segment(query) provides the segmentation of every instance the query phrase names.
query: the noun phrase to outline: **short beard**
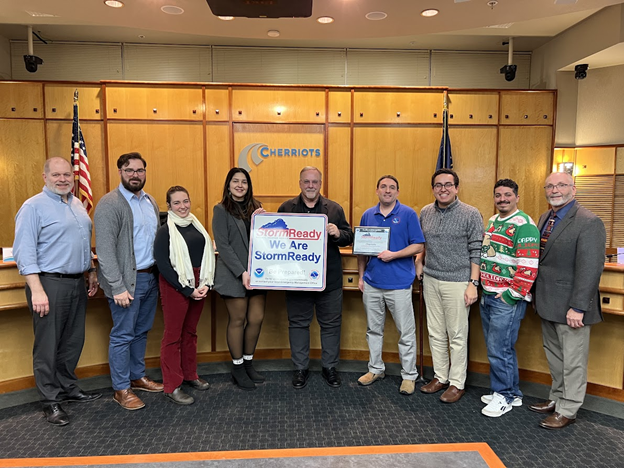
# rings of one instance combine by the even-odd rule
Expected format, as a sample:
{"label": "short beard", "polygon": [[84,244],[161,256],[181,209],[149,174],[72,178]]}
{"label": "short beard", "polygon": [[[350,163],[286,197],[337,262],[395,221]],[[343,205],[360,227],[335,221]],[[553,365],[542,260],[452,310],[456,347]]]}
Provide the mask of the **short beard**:
{"label": "short beard", "polygon": [[566,196],[562,196],[558,202],[553,203],[550,196],[548,200],[551,206],[556,207],[564,206],[566,204],[571,201],[573,197],[570,195]]}
{"label": "short beard", "polygon": [[140,192],[143,188],[145,184],[145,180],[140,181],[139,185],[135,187],[131,185],[130,186],[130,181],[126,181],[126,180],[122,178],[121,182],[124,188],[131,192],[136,193]]}
{"label": "short beard", "polygon": [[73,187],[70,185],[67,190],[63,191],[62,191],[58,189],[53,185],[52,186],[48,186],[48,189],[55,194],[62,196],[69,195],[67,194],[71,193]]}

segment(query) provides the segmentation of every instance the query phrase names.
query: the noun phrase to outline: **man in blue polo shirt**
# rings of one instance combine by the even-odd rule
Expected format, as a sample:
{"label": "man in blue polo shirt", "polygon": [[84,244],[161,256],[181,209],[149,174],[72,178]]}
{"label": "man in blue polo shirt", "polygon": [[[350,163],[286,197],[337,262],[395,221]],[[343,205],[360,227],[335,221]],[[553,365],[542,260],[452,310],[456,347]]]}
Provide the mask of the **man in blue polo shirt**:
{"label": "man in blue polo shirt", "polygon": [[414,210],[401,204],[397,199],[399,192],[399,181],[393,175],[384,175],[378,180],[376,191],[380,204],[367,210],[361,218],[360,226],[390,227],[389,249],[381,252],[375,257],[358,255],[359,288],[363,293],[363,301],[367,316],[367,340],[369,347],[370,358],[368,366],[369,372],[358,379],[358,384],[366,386],[385,378],[385,366],[382,359],[383,335],[387,306],[392,315],[400,335],[398,347],[402,368],[401,372],[403,380],[399,390],[401,394],[409,395],[413,394],[418,373],[416,369],[416,348],[415,325],[412,301],[412,284],[415,278],[414,256],[423,250],[424,238],[417,215]]}

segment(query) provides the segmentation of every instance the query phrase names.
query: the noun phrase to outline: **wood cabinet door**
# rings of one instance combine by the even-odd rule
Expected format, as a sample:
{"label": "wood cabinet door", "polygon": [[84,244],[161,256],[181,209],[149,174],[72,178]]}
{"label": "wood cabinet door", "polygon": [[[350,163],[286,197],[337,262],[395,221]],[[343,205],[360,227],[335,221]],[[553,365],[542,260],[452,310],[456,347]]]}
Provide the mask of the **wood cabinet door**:
{"label": "wood cabinet door", "polygon": [[202,88],[179,86],[172,87],[154,86],[122,86],[108,85],[106,89],[106,106],[108,119],[153,120],[182,120],[201,121],[203,112]]}
{"label": "wood cabinet door", "polygon": [[499,123],[503,124],[518,125],[528,124],[529,125],[552,125],[554,113],[554,92],[538,92],[524,91],[522,92],[501,92],[500,98],[501,100]]}
{"label": "wood cabinet door", "polygon": [[260,122],[325,123],[325,91],[321,89],[310,90],[275,89],[271,88],[261,89],[254,88],[250,89],[233,89],[232,108],[233,115],[232,120],[240,122]]}
{"label": "wood cabinet door", "polygon": [[476,125],[495,125],[497,122],[499,97],[497,93],[473,93],[449,92],[448,98],[449,104],[449,124]]}
{"label": "wood cabinet door", "polygon": [[43,118],[43,95],[41,83],[22,83],[6,82],[0,84],[0,118]]}
{"label": "wood cabinet door", "polygon": [[81,120],[102,120],[101,93],[101,86],[97,85],[85,86],[80,86],[68,84],[55,84],[49,83],[44,85],[44,89],[46,101],[45,108],[45,114],[47,119],[60,119],[69,120],[73,119],[74,90],[78,90],[79,96],[79,116]]}
{"label": "wood cabinet door", "polygon": [[443,91],[426,92],[416,91],[356,91],[354,97],[354,123],[441,123],[443,110]]}

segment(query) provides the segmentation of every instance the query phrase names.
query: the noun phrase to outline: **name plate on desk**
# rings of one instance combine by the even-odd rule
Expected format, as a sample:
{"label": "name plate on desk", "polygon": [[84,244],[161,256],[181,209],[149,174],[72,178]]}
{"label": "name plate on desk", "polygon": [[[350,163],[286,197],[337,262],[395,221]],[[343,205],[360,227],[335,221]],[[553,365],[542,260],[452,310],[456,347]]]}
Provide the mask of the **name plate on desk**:
{"label": "name plate on desk", "polygon": [[358,255],[376,256],[383,251],[388,250],[389,247],[390,227],[355,227],[354,231],[353,254]]}
{"label": "name plate on desk", "polygon": [[250,285],[254,288],[262,289],[324,291],[326,284],[327,215],[321,214],[261,213],[252,217],[249,256]]}

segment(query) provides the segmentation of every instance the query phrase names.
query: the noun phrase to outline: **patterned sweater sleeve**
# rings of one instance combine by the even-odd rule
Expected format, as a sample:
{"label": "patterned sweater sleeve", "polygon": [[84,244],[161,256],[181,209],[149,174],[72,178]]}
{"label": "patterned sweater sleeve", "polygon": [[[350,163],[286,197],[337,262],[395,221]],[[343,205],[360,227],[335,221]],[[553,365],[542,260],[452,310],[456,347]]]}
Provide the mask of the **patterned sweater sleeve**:
{"label": "patterned sweater sleeve", "polygon": [[537,275],[539,259],[539,240],[540,236],[537,227],[531,222],[518,226],[514,241],[514,246],[516,261],[516,271],[510,287],[504,292],[502,297],[504,301],[513,304],[526,298],[530,300],[530,291]]}

